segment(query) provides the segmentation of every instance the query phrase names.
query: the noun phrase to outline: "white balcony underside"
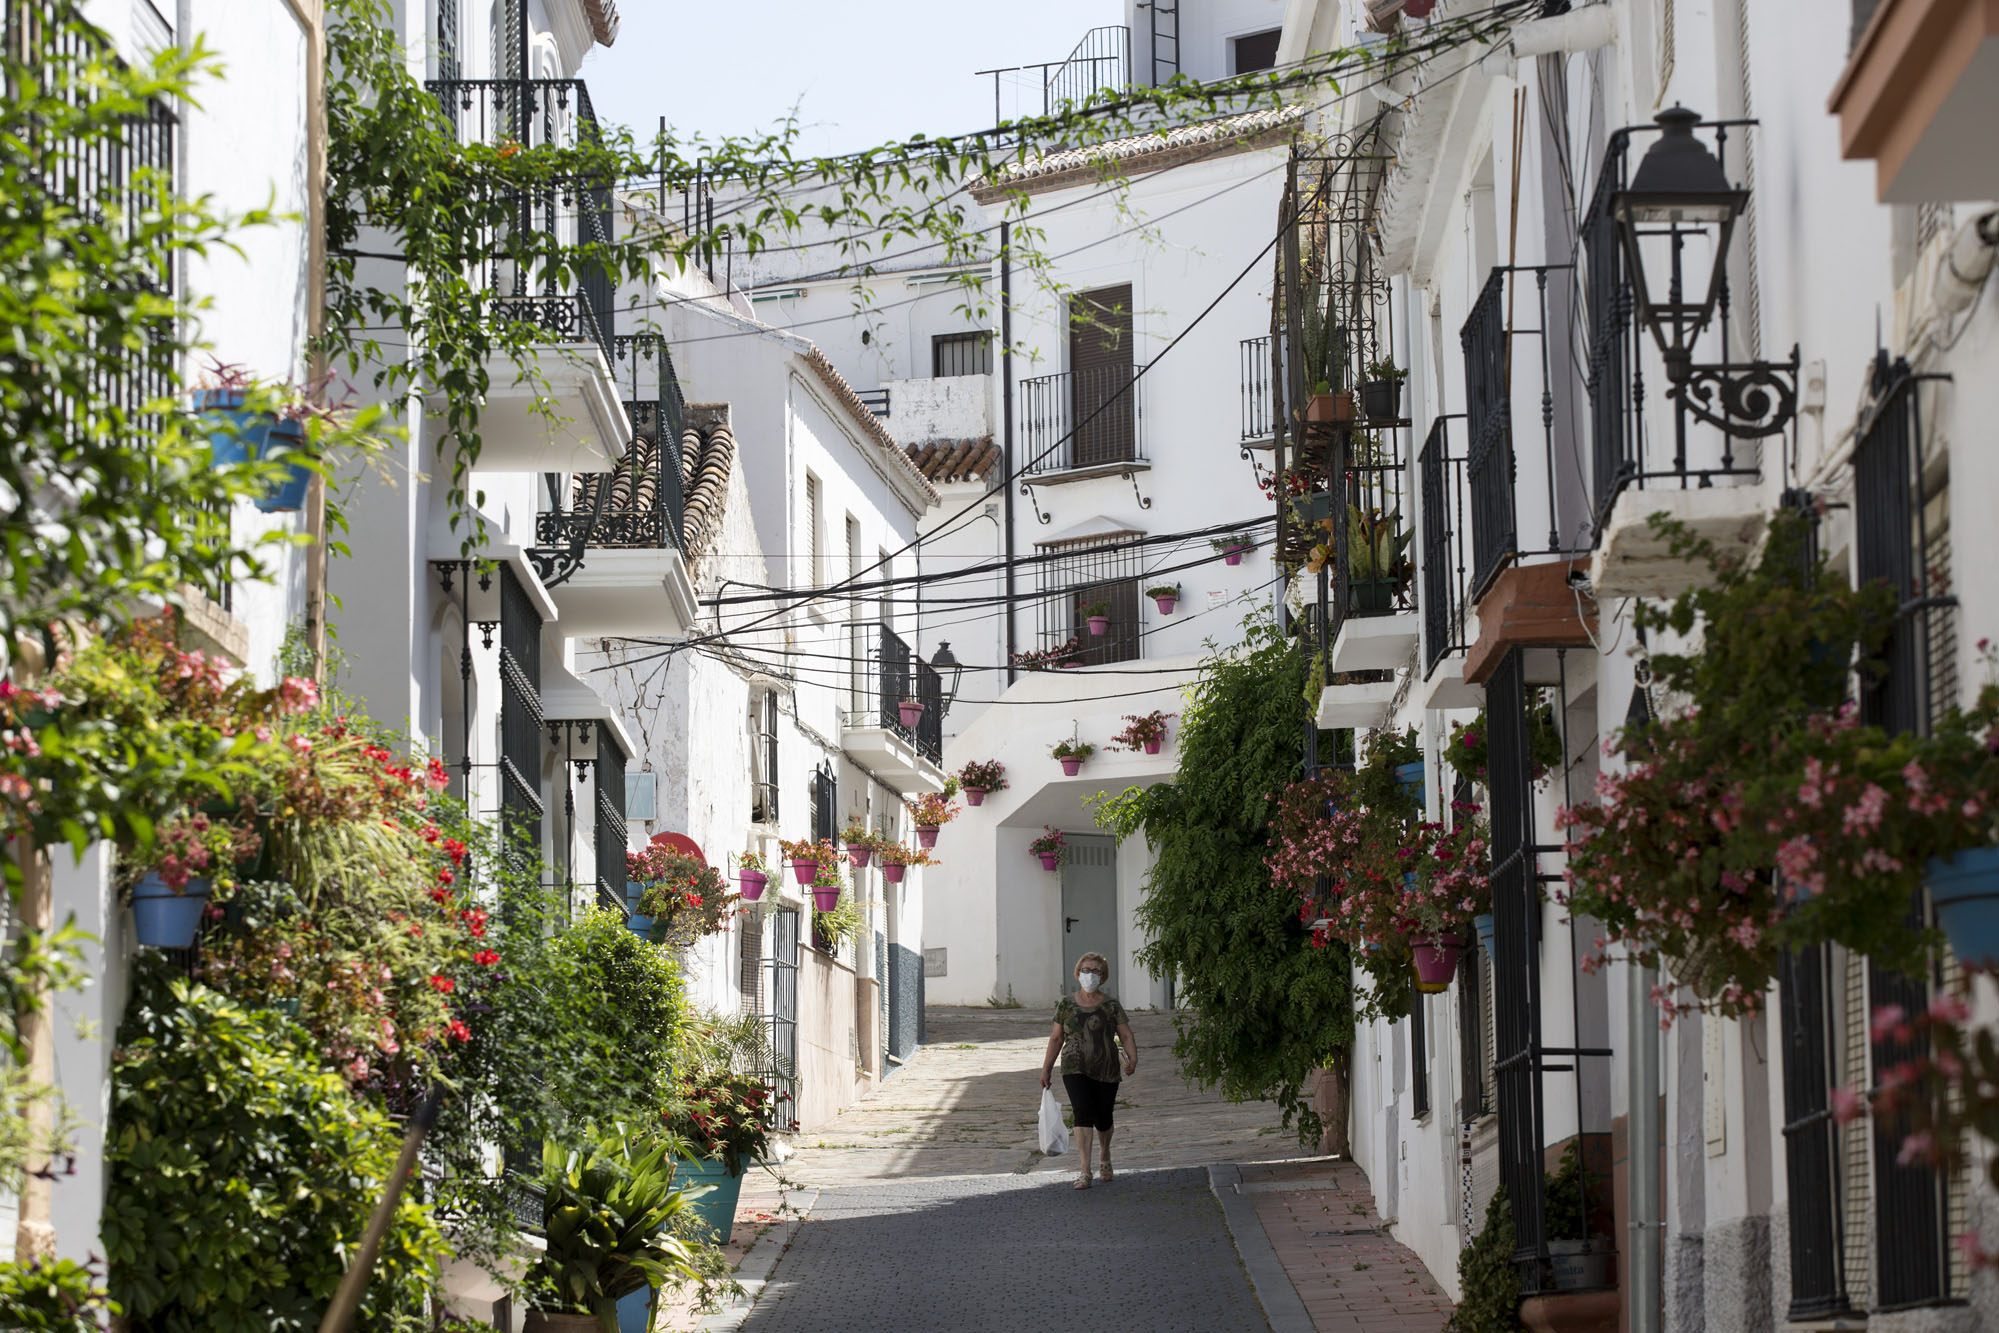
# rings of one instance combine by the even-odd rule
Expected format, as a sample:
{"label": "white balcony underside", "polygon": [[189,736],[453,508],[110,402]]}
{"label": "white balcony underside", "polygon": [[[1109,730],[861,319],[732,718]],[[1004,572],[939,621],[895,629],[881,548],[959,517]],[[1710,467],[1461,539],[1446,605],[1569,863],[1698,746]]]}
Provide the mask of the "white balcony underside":
{"label": "white balcony underside", "polygon": [[1435,668],[1420,687],[1426,709],[1440,710],[1484,707],[1484,687],[1464,680],[1465,656],[1460,653],[1453,653],[1437,663]]}
{"label": "white balcony underside", "polygon": [[1341,626],[1331,653],[1331,670],[1339,672],[1374,670],[1399,670],[1408,663],[1416,647],[1419,633],[1417,612],[1411,611],[1384,615],[1349,617]]}
{"label": "white balcony underside", "polygon": [[849,726],[842,730],[842,749],[857,762],[905,795],[942,792],[946,776],[940,767],[923,757],[911,740],[895,729],[876,726]]}
{"label": "white balcony underside", "polygon": [[[601,349],[594,343],[543,346],[530,355],[524,367],[507,355],[490,356],[484,366],[490,382],[478,415],[479,453],[474,468],[491,472],[609,472],[626,451],[633,431]],[[443,395],[431,394],[427,405],[430,416],[449,426]]]}
{"label": "white balcony underside", "polygon": [[549,589],[564,636],[575,638],[682,635],[688,631],[698,615],[695,594],[680,551],[670,548],[593,548],[586,551],[581,566],[567,580]]}
{"label": "white balcony underside", "polygon": [[1317,726],[1321,729],[1376,728],[1385,724],[1397,690],[1395,681],[1371,683],[1327,686],[1322,692],[1316,714]]}
{"label": "white balcony underside", "polygon": [[1722,558],[1744,558],[1754,553],[1768,528],[1767,506],[1758,487],[1715,487],[1673,490],[1626,489],[1615,502],[1590,567],[1591,588],[1599,602],[1617,597],[1672,598],[1709,580],[1710,568],[1703,559],[1674,554],[1672,535],[1655,530],[1652,517],[1659,514],[1683,527],[1689,534],[1711,543]]}

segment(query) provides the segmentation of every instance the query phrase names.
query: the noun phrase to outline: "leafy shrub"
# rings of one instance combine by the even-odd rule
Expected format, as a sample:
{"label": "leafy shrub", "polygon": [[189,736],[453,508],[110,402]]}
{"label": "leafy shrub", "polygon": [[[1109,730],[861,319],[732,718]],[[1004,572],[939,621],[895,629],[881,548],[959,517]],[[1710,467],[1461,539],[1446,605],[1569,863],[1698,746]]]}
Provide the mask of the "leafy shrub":
{"label": "leafy shrub", "polygon": [[1515,1231],[1506,1192],[1503,1187],[1497,1189],[1489,1202],[1483,1227],[1474,1242],[1460,1253],[1459,1266],[1462,1297],[1447,1327],[1450,1333],[1511,1333],[1524,1327],[1517,1316],[1520,1296],[1517,1270],[1514,1265]]}
{"label": "leafy shrub", "polygon": [[104,1326],[99,1316],[121,1314],[120,1306],[111,1301],[94,1269],[65,1259],[47,1263],[0,1263],[0,1328],[31,1333],[95,1333]]}
{"label": "leafy shrub", "polygon": [[[111,1292],[135,1322],[163,1333],[260,1333],[314,1329],[345,1271],[346,1247],[358,1239],[398,1156],[401,1134],[388,1117],[355,1098],[341,1077],[322,1066],[303,1032],[273,1014],[246,1010],[208,988],[177,980],[136,995],[116,1055],[108,1150],[109,1183],[103,1227]],[[363,1327],[382,1327],[395,1317],[419,1311],[445,1243],[427,1210],[406,1195],[381,1250],[363,1310]]]}
{"label": "leafy shrub", "polygon": [[581,1150],[545,1145],[543,1163],[545,1252],[528,1273],[530,1296],[538,1308],[594,1314],[607,1333],[618,1329],[616,1305],[621,1296],[691,1274],[686,1247],[671,1234],[674,1219],[684,1206],[684,1194],[673,1187],[673,1155],[678,1143],[669,1136],[632,1141],[619,1131]]}

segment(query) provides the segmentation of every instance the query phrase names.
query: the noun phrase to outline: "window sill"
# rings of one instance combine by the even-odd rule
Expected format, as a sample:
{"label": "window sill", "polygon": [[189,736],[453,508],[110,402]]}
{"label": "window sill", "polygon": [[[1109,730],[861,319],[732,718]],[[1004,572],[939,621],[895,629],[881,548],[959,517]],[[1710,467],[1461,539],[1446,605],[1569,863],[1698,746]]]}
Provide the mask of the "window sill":
{"label": "window sill", "polygon": [[1031,486],[1061,485],[1107,477],[1126,477],[1136,473],[1149,472],[1151,465],[1147,460],[1133,459],[1091,465],[1041,473],[1027,473],[1022,478],[1023,483]]}

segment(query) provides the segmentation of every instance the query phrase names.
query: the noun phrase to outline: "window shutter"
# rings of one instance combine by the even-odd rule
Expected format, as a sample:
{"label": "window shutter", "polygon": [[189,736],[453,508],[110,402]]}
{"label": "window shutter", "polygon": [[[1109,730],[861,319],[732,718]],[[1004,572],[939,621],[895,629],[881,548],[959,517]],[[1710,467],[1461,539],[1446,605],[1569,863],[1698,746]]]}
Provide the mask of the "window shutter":
{"label": "window shutter", "polygon": [[1132,287],[1126,284],[1079,295],[1071,301],[1070,350],[1072,421],[1071,457],[1076,468],[1135,458],[1135,406],[1133,374]]}

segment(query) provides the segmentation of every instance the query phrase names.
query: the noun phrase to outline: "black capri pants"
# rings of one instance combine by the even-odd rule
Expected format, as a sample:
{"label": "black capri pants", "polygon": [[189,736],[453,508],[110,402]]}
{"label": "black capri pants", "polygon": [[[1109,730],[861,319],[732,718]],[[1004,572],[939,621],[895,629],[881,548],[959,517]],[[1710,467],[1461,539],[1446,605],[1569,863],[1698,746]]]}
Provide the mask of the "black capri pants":
{"label": "black capri pants", "polygon": [[1107,1133],[1113,1129],[1114,1108],[1120,1084],[1114,1081],[1101,1081],[1082,1074],[1064,1073],[1062,1079],[1073,1111],[1075,1126],[1079,1128],[1090,1128]]}

